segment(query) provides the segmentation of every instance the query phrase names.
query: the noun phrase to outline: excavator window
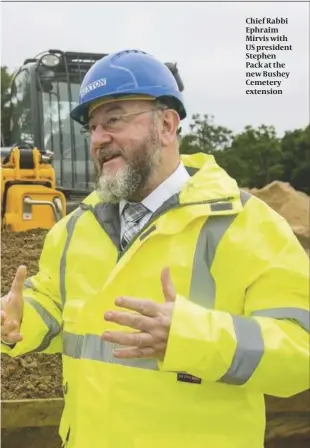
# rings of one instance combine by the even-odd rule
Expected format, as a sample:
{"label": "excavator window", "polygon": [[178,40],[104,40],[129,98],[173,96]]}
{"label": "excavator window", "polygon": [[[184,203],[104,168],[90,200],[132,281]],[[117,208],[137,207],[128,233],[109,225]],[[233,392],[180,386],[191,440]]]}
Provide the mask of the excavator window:
{"label": "excavator window", "polygon": [[27,69],[23,69],[15,77],[11,87],[11,111],[10,134],[10,138],[11,142],[18,142],[23,141],[27,143],[34,144],[34,136],[31,112],[31,101],[30,90],[29,73]]}
{"label": "excavator window", "polygon": [[[49,91],[42,91],[43,116],[44,148],[54,153],[54,160],[53,164],[55,168],[57,183],[64,188],[71,188],[73,183],[77,189],[86,189],[90,187],[90,177],[89,173],[92,169],[92,163],[89,156],[89,150],[88,146],[80,133],[80,126],[72,121],[69,116],[70,112],[70,104],[72,109],[76,104],[75,102],[79,94],[79,84],[72,82],[69,84],[59,76],[55,79],[50,81],[49,87]],[[88,166],[88,176],[87,173],[87,164]],[[69,93],[68,89],[72,90]]]}

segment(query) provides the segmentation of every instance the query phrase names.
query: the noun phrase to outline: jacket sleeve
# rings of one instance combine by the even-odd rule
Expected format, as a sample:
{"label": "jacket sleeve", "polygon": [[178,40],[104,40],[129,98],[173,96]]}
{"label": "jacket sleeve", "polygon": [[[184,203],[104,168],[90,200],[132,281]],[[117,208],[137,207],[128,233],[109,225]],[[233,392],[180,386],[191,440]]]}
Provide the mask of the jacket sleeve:
{"label": "jacket sleeve", "polygon": [[26,279],[23,295],[24,301],[24,310],[21,328],[21,333],[23,336],[23,340],[17,343],[13,348],[5,344],[1,343],[1,351],[12,357],[14,357],[32,352],[51,353],[61,352],[62,348],[61,334],[62,320],[61,273],[61,259],[66,237],[66,232],[63,228],[63,222],[59,222],[47,233],[40,258],[38,274]]}
{"label": "jacket sleeve", "polygon": [[[234,315],[224,311],[206,309],[178,295],[175,305],[165,358],[159,367],[165,371],[183,371],[208,381],[218,382],[252,389],[261,393],[281,397],[288,397],[308,389],[310,385],[309,333],[310,329],[309,296],[309,262],[308,257],[287,223],[264,204],[253,201],[249,211],[242,211],[248,215],[244,220],[251,229],[242,228],[246,239],[245,245],[253,254],[253,266],[261,266],[253,275],[253,281],[245,286],[243,314]],[[264,263],[256,263],[255,257],[265,258]],[[231,256],[234,247],[228,245],[227,249]],[[239,231],[232,228],[229,232]]]}

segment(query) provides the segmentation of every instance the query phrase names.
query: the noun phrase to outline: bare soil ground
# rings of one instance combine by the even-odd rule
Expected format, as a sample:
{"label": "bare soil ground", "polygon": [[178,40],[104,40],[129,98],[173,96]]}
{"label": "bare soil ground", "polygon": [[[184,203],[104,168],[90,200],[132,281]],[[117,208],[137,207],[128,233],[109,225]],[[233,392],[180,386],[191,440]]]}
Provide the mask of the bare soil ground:
{"label": "bare soil ground", "polygon": [[[2,354],[1,359],[1,391],[3,400],[13,399],[38,398],[54,398],[62,396],[62,378],[61,355],[51,355],[35,354],[22,356],[18,358],[11,358],[6,355]],[[6,294],[9,290],[17,268],[21,264],[26,264],[29,276],[37,273],[39,257],[42,249],[45,236],[47,232],[41,229],[18,233],[2,232],[1,239],[1,295]]]}

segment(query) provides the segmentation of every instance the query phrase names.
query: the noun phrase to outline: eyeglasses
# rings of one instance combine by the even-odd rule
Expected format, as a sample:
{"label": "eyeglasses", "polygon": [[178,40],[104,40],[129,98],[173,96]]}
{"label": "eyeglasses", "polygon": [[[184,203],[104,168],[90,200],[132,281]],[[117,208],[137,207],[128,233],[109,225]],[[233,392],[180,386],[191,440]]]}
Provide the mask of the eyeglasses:
{"label": "eyeglasses", "polygon": [[[128,113],[120,115],[113,115],[107,118],[106,122],[100,122],[100,126],[107,132],[118,132],[124,129],[124,127],[128,122],[127,117],[137,116],[138,115],[149,112],[152,112],[156,110],[155,108],[152,109],[144,110],[137,112]],[[90,138],[97,128],[98,124],[87,124],[82,126],[80,130],[81,135],[86,138]]]}

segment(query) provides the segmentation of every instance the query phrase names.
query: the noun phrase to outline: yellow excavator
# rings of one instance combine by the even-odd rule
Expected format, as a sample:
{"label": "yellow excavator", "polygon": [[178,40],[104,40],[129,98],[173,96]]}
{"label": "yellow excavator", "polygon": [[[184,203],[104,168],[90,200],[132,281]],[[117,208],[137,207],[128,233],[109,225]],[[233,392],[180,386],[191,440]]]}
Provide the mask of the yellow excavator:
{"label": "yellow excavator", "polygon": [[[61,218],[75,209],[82,200],[92,191],[95,174],[87,143],[80,133],[80,126],[70,119],[70,112],[77,103],[81,83],[86,73],[93,64],[108,54],[65,52],[58,50],[48,50],[31,59],[26,59],[22,65],[13,76],[9,96],[9,129],[2,129],[1,158],[1,228],[15,232],[38,228],[49,229]],[[181,91],[184,89],[176,64],[165,63],[173,74]]]}

